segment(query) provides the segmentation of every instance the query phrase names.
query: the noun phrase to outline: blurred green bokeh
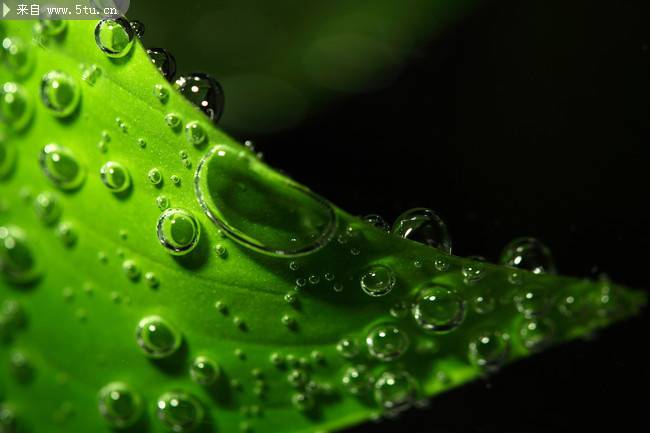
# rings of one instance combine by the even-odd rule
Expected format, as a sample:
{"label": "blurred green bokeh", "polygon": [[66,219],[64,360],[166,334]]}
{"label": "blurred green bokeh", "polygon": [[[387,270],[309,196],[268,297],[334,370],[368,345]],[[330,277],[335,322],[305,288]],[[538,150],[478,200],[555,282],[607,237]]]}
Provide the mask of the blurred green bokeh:
{"label": "blurred green bokeh", "polygon": [[448,27],[477,0],[336,0],[332,1],[262,0],[229,0],[180,2],[169,0],[147,1],[133,0],[128,17],[143,21],[146,26],[144,41],[146,47],[165,47],[176,56],[179,74],[202,70],[213,75],[225,86],[226,108],[221,123],[227,130],[239,133],[271,133],[291,128],[323,107],[333,98],[375,90],[391,82],[406,59],[417,54],[417,49]]}

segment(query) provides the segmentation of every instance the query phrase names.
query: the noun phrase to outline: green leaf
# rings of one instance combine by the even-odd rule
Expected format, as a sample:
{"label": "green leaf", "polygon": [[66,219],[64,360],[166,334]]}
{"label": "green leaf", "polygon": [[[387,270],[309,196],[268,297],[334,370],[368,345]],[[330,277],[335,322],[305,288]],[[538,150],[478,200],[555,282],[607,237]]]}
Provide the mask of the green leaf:
{"label": "green leaf", "polygon": [[[334,430],[410,406],[421,399],[453,388],[546,346],[589,334],[600,327],[638,312],[645,296],[604,280],[594,282],[532,272],[451,256],[437,249],[394,236],[340,210],[311,191],[265,165],[256,155],[224,134],[164,80],[137,42],[126,57],[112,59],[96,47],[93,22],[69,22],[64,32],[46,38],[36,31],[40,45],[33,42],[34,22],[2,22],[0,28],[4,48],[1,68],[0,191],[0,427],[11,432],[101,432],[121,428],[136,432],[197,431],[313,432]],[[198,123],[189,139],[184,128]],[[208,137],[195,145],[201,128]],[[175,118],[184,127],[169,127]]]}

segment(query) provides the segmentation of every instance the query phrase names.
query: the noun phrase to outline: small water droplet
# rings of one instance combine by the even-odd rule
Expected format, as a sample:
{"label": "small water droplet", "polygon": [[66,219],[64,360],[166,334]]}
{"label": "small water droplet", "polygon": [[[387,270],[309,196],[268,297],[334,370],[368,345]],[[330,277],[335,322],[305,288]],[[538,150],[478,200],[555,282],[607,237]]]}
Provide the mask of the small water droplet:
{"label": "small water droplet", "polygon": [[163,85],[159,84],[155,84],[153,89],[153,93],[156,98],[162,103],[166,103],[169,97],[169,89]]}
{"label": "small water droplet", "polygon": [[152,272],[147,272],[144,277],[145,279],[146,284],[151,288],[156,288],[159,286],[160,282],[157,276]]}
{"label": "small water droplet", "polygon": [[338,354],[345,358],[352,358],[358,355],[360,350],[358,343],[354,339],[350,338],[343,338],[338,341],[336,348]]}
{"label": "small water droplet", "polygon": [[386,222],[384,218],[379,215],[375,214],[370,214],[363,217],[363,220],[367,223],[373,226],[378,229],[386,232],[390,232],[391,228],[389,224]]}
{"label": "small water droplet", "polygon": [[182,209],[167,209],[161,215],[158,220],[157,227],[157,235],[160,242],[167,250],[170,253],[174,255],[184,255],[190,252],[197,246],[200,236],[200,226],[198,222],[191,213]]}
{"label": "small water droplet", "polygon": [[156,204],[160,210],[165,210],[169,208],[170,207],[170,203],[169,199],[165,196],[161,195],[156,198]]}
{"label": "small water droplet", "polygon": [[306,411],[312,408],[315,404],[313,396],[307,393],[299,392],[292,395],[292,404],[297,410],[302,411]]}
{"label": "small water droplet", "polygon": [[40,271],[36,259],[24,233],[20,228],[13,226],[0,226],[0,272],[8,281],[21,284],[35,281],[40,276]]}
{"label": "small water droplet", "polygon": [[25,77],[32,71],[33,63],[33,54],[28,44],[18,37],[7,37],[2,40],[0,55],[3,59],[6,66],[14,75],[21,77]]}
{"label": "small water droplet", "polygon": [[155,168],[153,168],[148,172],[147,177],[148,181],[153,185],[157,186],[161,184],[163,179],[163,177],[159,169]]}
{"label": "small water droplet", "polygon": [[487,331],[474,338],[469,344],[469,358],[471,362],[480,367],[488,369],[493,369],[499,366],[508,359],[510,348],[510,340],[508,335],[495,331]]}
{"label": "small water droplet", "polygon": [[100,176],[103,184],[114,193],[124,192],[131,186],[131,178],[127,169],[121,163],[113,161],[109,161],[102,166],[100,170]]}
{"label": "small water droplet", "polygon": [[409,346],[409,339],[407,334],[394,325],[385,324],[376,326],[369,332],[366,338],[366,344],[371,357],[384,362],[390,362],[402,356],[407,350]]}
{"label": "small water droplet", "polygon": [[438,249],[448,254],[451,254],[451,240],[445,223],[436,213],[429,209],[421,208],[415,208],[405,212],[397,218],[391,230],[392,234],[400,237],[422,243]]}
{"label": "small water droplet", "polygon": [[136,328],[136,342],[143,353],[148,357],[154,359],[160,359],[168,357],[177,351],[181,344],[182,340],[181,333],[169,322],[159,316],[153,315],[144,317],[138,324]]}
{"label": "small water droplet", "polygon": [[120,58],[126,56],[130,51],[133,45],[135,33],[129,22],[125,18],[119,17],[117,18],[103,19],[97,25],[95,29],[95,40],[98,47],[108,56],[112,58]]}
{"label": "small water droplet", "polygon": [[184,392],[178,391],[172,391],[164,394],[158,398],[156,406],[157,417],[166,428],[174,432],[183,433],[191,431],[197,428],[203,420],[205,414],[205,410],[199,401],[194,397]]}
{"label": "small water droplet", "polygon": [[137,423],[143,413],[143,405],[141,396],[125,383],[119,382],[112,382],[103,387],[99,393],[99,401],[98,408],[100,413],[109,426],[113,428],[122,429],[130,427]]}
{"label": "small water droplet", "polygon": [[379,376],[375,383],[374,390],[374,397],[377,404],[385,409],[393,411],[401,411],[411,406],[414,402],[417,396],[417,385],[414,379],[409,373],[402,371],[394,372],[390,371],[386,371]]}
{"label": "small water droplet", "polygon": [[528,318],[537,317],[545,313],[550,305],[550,300],[544,288],[540,286],[531,286],[531,287],[520,289],[514,296],[515,305],[518,311]]}
{"label": "small water droplet", "polygon": [[426,331],[443,332],[449,332],[457,328],[463,321],[465,314],[465,303],[462,297],[454,290],[440,286],[432,286],[421,289],[418,293],[412,308],[413,317],[420,327]]}
{"label": "small water droplet", "polygon": [[472,299],[472,304],[474,311],[480,314],[487,314],[492,312],[495,308],[496,304],[496,300],[494,296],[488,293],[484,294],[478,295]]}
{"label": "small water droplet", "polygon": [[209,75],[201,73],[195,73],[179,78],[176,82],[176,87],[181,94],[200,109],[214,122],[218,122],[222,114],[224,105],[224,95],[223,90],[219,83]]}
{"label": "small water droplet", "polygon": [[555,265],[552,256],[548,247],[540,241],[534,238],[518,238],[509,243],[504,249],[501,255],[500,262],[505,265],[527,270],[537,274],[542,273],[555,273]]}
{"label": "small water droplet", "polygon": [[169,113],[165,115],[164,120],[165,122],[171,129],[175,130],[179,128],[182,124],[182,120],[180,116],[178,114],[174,113]]}
{"label": "small water droplet", "polygon": [[192,379],[200,385],[207,386],[214,384],[220,375],[220,368],[213,360],[205,356],[199,356],[194,359],[190,368],[190,375]]}
{"label": "small water droplet", "polygon": [[18,433],[18,422],[17,417],[13,409],[3,403],[0,403],[0,432],[5,433]]}
{"label": "small water droplet", "polygon": [[45,107],[53,114],[58,117],[66,117],[71,115],[76,109],[79,104],[81,93],[79,86],[71,76],[61,71],[50,71],[42,77],[40,88],[40,93],[41,99]]}
{"label": "small water droplet", "polygon": [[465,284],[471,284],[481,279],[485,275],[485,270],[483,264],[477,261],[471,262],[466,262],[463,266],[461,271],[463,275]]}
{"label": "small water droplet", "polygon": [[140,270],[136,263],[132,260],[125,260],[122,264],[122,269],[127,278],[133,281],[139,280],[140,275]]}
{"label": "small water droplet", "polygon": [[383,296],[391,292],[396,283],[396,278],[392,269],[384,265],[373,265],[364,272],[360,279],[360,285],[363,291],[369,295],[375,297]]}
{"label": "small water droplet", "polygon": [[56,144],[47,144],[40,153],[39,161],[41,169],[47,178],[57,186],[66,190],[72,190],[81,186],[85,179],[85,170],[71,151],[63,147]]}
{"label": "small water droplet", "polygon": [[138,146],[142,149],[146,148],[147,145],[146,140],[145,140],[142,138],[138,138],[137,141]]}
{"label": "small water droplet", "polygon": [[207,135],[204,129],[198,121],[192,121],[188,122],[185,128],[185,135],[188,142],[189,143],[195,146],[199,146],[206,141]]}
{"label": "small water droplet", "polygon": [[44,224],[49,225],[57,221],[61,214],[61,206],[56,196],[50,192],[42,192],[36,197],[34,206],[36,215]]}
{"label": "small water droplet", "polygon": [[16,130],[21,130],[26,127],[31,119],[33,111],[33,105],[26,90],[20,85],[13,82],[6,82],[0,88],[0,120],[8,124]]}
{"label": "small water droplet", "polygon": [[99,77],[101,76],[102,72],[101,68],[94,64],[87,66],[83,67],[81,76],[82,80],[91,86],[95,85]]}
{"label": "small water droplet", "polygon": [[146,50],[152,62],[157,68],[164,78],[171,82],[176,73],[176,61],[173,55],[167,50],[163,48],[151,48]]}
{"label": "small water droplet", "polygon": [[553,323],[550,319],[542,318],[540,319],[525,320],[521,325],[519,335],[522,343],[529,351],[537,351],[542,349],[550,344],[555,333],[555,327]]}
{"label": "small water droplet", "polygon": [[361,396],[369,392],[372,386],[373,382],[372,378],[367,368],[362,365],[348,367],[343,373],[342,380],[343,385],[348,392],[356,396]]}

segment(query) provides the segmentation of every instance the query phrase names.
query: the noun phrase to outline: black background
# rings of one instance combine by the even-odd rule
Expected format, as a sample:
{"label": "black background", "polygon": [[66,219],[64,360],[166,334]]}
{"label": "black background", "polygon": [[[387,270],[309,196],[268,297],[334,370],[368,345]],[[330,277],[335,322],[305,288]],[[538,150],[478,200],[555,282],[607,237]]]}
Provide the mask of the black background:
{"label": "black background", "polygon": [[[374,93],[343,99],[303,125],[285,133],[252,137],[269,162],[354,214],[379,213],[391,220],[409,207],[430,207],[444,216],[452,233],[456,255],[479,254],[496,261],[501,247],[513,237],[528,235],[540,238],[552,248],[561,274],[592,277],[604,271],[617,281],[638,288],[650,288],[650,245],[648,223],[650,65],[650,6],[647,1],[513,0],[488,2],[426,48],[413,55],[392,85]],[[571,343],[510,366],[493,377],[434,398],[427,410],[412,410],[395,421],[356,427],[349,432],[495,432],[640,431],[649,409],[650,363],[646,355],[648,340],[648,313],[604,331],[594,340]]]}

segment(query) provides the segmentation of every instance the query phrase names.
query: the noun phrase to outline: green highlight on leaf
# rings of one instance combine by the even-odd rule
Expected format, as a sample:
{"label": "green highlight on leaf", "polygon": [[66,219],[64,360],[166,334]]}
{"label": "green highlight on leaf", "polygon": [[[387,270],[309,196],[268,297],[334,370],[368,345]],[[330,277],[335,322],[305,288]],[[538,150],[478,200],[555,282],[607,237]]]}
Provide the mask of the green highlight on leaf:
{"label": "green highlight on leaf", "polygon": [[452,256],[444,224],[428,209],[414,209],[401,216],[392,231],[376,214],[363,220],[352,216],[275,170],[214,126],[210,118],[168,83],[130,32],[115,23],[72,22],[48,35],[36,22],[0,22],[0,285],[0,432],[278,432],[295,433],[332,431],[385,414],[394,414],[552,345],[583,336],[637,313],[645,303],[645,296],[604,279],[593,281],[557,276],[544,246],[527,239],[516,240],[502,258],[503,266]]}

